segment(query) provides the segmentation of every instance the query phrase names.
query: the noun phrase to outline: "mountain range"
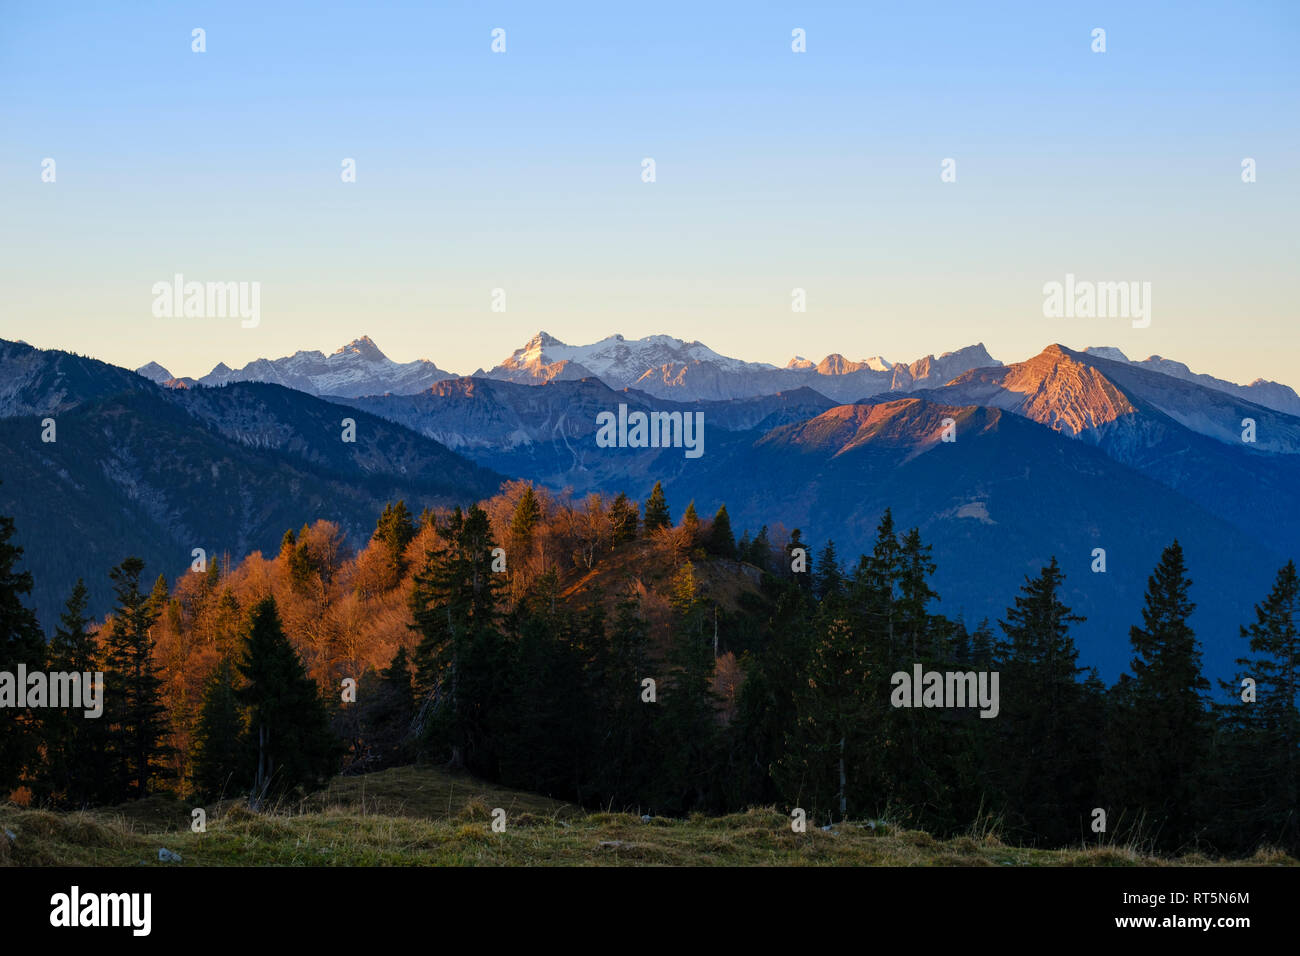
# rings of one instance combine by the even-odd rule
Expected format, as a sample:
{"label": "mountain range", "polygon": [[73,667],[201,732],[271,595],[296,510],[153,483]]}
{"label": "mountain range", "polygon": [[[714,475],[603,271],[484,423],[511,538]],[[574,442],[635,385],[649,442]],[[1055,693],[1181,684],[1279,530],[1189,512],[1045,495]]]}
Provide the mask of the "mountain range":
{"label": "mountain range", "polygon": [[[736,529],[799,528],[815,548],[832,539],[846,561],[867,549],[885,507],[933,546],[944,613],[997,619],[1023,580],[1055,555],[1067,572],[1068,600],[1090,619],[1077,629],[1084,660],[1111,678],[1128,663],[1127,628],[1140,619],[1142,589],[1162,547],[1177,536],[1188,554],[1208,670],[1224,676],[1242,649],[1237,632],[1300,537],[1300,418],[1281,407],[1296,393],[1275,383],[1227,384],[1160,357],[1133,363],[1115,349],[1050,346],[1027,360],[1003,365],[978,345],[904,365],[883,359],[792,361],[784,368],[729,359],[699,344],[661,336],[571,348],[543,334],[495,368],[464,378],[389,362],[367,338],[335,353],[315,379],[295,363],[303,388],[253,381],[177,382],[163,369],[146,367],[147,377],[79,356],[0,342],[0,444],[5,451],[0,513],[16,515],[46,622],[77,576],[96,577],[130,552],[176,574],[204,541],[234,554],[275,547],[283,530],[321,517],[337,520],[359,545],[387,500],[405,497],[410,505],[472,500],[491,494],[505,477],[642,498],[661,480],[676,518],[689,500],[706,516],[725,501]],[[602,448],[596,442],[596,416],[623,405],[628,412],[702,413],[705,426],[704,455],[692,460],[679,448]],[[390,387],[365,395],[338,394],[425,374],[444,376],[408,393]],[[58,419],[58,444],[40,442],[40,418]],[[344,416],[359,426],[355,446],[338,440]],[[1106,571],[1093,572],[1097,548],[1105,550]],[[237,374],[266,372],[257,362]]]}
{"label": "mountain range", "polygon": [[[47,630],[57,621],[59,608],[79,576],[85,579],[96,615],[108,610],[111,593],[106,572],[129,554],[145,558],[151,574],[178,575],[189,568],[193,548],[203,548],[210,558],[226,553],[237,559],[254,550],[275,553],[285,530],[321,519],[336,521],[354,542],[364,542],[385,502],[404,497],[417,514],[423,506],[464,502],[494,493],[504,478],[455,454],[438,443],[378,417],[276,385],[240,382],[221,388],[166,389],[125,370],[92,359],[0,340],[0,514],[14,517],[26,568],[35,576],[34,606]],[[355,421],[355,442],[343,442],[343,417]],[[54,441],[43,441],[45,419],[55,420]]]}
{"label": "mountain range", "polygon": [[[661,335],[629,340],[617,334],[586,346],[570,346],[541,331],[491,370],[479,369],[470,376],[530,385],[595,378],[615,389],[634,388],[653,396],[681,401],[744,399],[809,387],[838,402],[850,402],[886,391],[903,392],[941,386],[968,370],[1000,366],[981,343],[899,364],[877,356],[855,361],[835,352],[816,363],[796,355],[784,367],[726,357],[699,343]],[[368,396],[417,394],[442,381],[462,377],[442,370],[426,359],[401,364],[388,359],[369,337],[363,335],[327,356],[318,351],[303,351],[278,359],[258,359],[235,371],[221,363],[201,379],[179,378],[154,361],[140,367],[136,372],[156,383],[176,387],[225,384],[235,381],[259,381],[282,385],[312,394],[352,398]],[[1156,355],[1135,363],[1112,347],[1091,347],[1085,353],[1178,378],[1292,415],[1300,415],[1300,395],[1284,384],[1259,379],[1245,386],[1193,372],[1185,365]]]}
{"label": "mountain range", "polygon": [[206,375],[198,379],[178,378],[158,363],[150,362],[135,371],[159,385],[186,388],[196,385],[218,386],[236,382],[259,382],[275,384],[316,395],[356,396],[389,392],[404,394],[419,392],[442,380],[455,377],[427,360],[421,359],[406,363],[397,363],[385,356],[368,336],[363,336],[336,350],[328,356],[319,351],[300,350],[291,356],[274,359],[258,359],[235,371],[220,362]]}

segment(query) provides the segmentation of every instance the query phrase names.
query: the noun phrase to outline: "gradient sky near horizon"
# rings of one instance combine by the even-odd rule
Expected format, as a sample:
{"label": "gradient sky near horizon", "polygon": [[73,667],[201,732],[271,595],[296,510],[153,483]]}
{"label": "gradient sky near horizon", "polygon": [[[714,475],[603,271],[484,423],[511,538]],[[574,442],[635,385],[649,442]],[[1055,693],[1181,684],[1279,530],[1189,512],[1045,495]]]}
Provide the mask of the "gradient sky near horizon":
{"label": "gradient sky near horizon", "polygon": [[[423,356],[456,373],[491,367],[542,328],[570,344],[663,333],[701,341],[723,354],[776,363],[835,352],[905,361],[982,341],[999,360],[1020,361],[1051,343],[1118,346],[1135,359],[1158,353],[1235,382],[1268,377],[1299,388],[1300,3],[1105,3],[748,4],[290,3],[0,3],[0,337],[79,352],[132,368],[155,359],[179,376],[311,348],[329,352],[364,333],[399,362]],[[178,272],[188,280],[261,282],[261,325],[251,330],[228,318],[154,318],[151,287]],[[1042,286],[1072,273],[1082,280],[1151,282],[1151,327],[1116,318],[1045,319]],[[506,29],[507,53],[490,52],[494,27]],[[1256,160],[1258,182],[1241,182],[1242,158]],[[940,182],[940,162],[956,159],[957,182]],[[791,313],[793,288],[806,289],[807,313]],[[356,159],[357,183],[340,181],[343,158]],[[207,52],[191,53],[192,28],[205,29]],[[655,158],[657,182],[641,182],[642,158]],[[806,30],[807,53],[791,52],[793,28]],[[57,182],[41,182],[43,158],[56,159]],[[1093,28],[1106,29],[1106,53],[1091,52]],[[506,290],[507,312],[491,312],[491,291]]]}

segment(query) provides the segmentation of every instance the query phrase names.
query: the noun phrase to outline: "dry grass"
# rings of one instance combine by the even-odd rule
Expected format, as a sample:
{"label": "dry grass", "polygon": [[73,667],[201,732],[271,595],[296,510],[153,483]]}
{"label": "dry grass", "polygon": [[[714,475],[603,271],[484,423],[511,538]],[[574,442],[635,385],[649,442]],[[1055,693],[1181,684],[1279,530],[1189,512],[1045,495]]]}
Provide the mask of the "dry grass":
{"label": "dry grass", "polygon": [[[1038,866],[1168,866],[1186,864],[1295,865],[1296,861],[1278,850],[1262,850],[1247,861],[1210,860],[1200,856],[1168,861],[1122,847],[1039,850],[1005,846],[985,826],[951,840],[939,840],[924,832],[842,823],[827,831],[811,825],[804,834],[792,833],[789,816],[771,807],[720,817],[677,820],[612,813],[585,813],[572,805],[428,768],[401,768],[363,777],[341,778],[301,805],[256,814],[235,801],[209,807],[207,833],[190,832],[190,806],[158,797],[150,805],[82,813],[54,813],[0,804],[0,825],[16,833],[12,845],[0,831],[0,865],[167,866],[156,861],[160,846],[181,853],[184,866],[261,865],[300,866],[357,865],[625,865]],[[502,834],[491,830],[492,809],[506,809],[507,828]]]}

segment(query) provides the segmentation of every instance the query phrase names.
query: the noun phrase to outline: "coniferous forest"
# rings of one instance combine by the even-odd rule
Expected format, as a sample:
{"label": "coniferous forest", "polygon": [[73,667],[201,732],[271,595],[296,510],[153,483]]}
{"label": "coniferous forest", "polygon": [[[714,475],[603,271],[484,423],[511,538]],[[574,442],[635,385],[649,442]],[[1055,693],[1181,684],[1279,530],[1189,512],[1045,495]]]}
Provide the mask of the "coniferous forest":
{"label": "coniferous forest", "polygon": [[[332,777],[419,763],[462,768],[482,778],[589,806],[657,815],[714,814],[761,806],[804,809],[816,823],[879,819],[945,836],[988,828],[1009,842],[1048,847],[1120,841],[1168,855],[1193,850],[1244,856],[1266,846],[1298,851],[1300,580],[1290,561],[1241,625],[1238,673],[1214,684],[1202,671],[1195,613],[1198,582],[1177,541],[1169,542],[1148,580],[1144,608],[1127,633],[1132,665],[1111,687],[1080,662],[1070,631],[1081,619],[1062,600],[1064,576],[1054,557],[1007,599],[1003,617],[971,624],[943,614],[928,547],[918,532],[881,515],[871,551],[851,559],[776,523],[736,535],[724,505],[710,518],[666,499],[658,483],[645,502],[594,494],[579,500],[521,481],[477,506],[412,514],[401,501],[388,505],[359,551],[327,520],[286,531],[278,554],[213,555],[174,581],[150,575],[134,556],[107,570],[116,601],[105,621],[91,618],[84,583],[73,589],[49,640],[23,600],[32,588],[10,518],[0,520],[0,670],[103,671],[106,688],[102,718],[71,709],[12,710],[0,726],[0,791],[37,806],[76,808],[113,805],[165,790],[196,801],[247,798],[255,808],[308,794]],[[922,670],[999,673],[1000,699],[995,717],[971,708],[894,706],[891,677]]]}

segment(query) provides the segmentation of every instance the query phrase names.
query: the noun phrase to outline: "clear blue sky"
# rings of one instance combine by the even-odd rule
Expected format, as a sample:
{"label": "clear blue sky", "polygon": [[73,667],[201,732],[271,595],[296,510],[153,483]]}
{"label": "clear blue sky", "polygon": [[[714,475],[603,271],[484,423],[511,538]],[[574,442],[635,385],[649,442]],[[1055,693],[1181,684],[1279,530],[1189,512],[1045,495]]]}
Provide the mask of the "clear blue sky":
{"label": "clear blue sky", "polygon": [[[1003,361],[1020,360],[1050,343],[1117,345],[1136,358],[1158,353],[1230,379],[1274,378],[1299,387],[1297,237],[1300,209],[1300,3],[1207,3],[839,4],[242,3],[4,3],[0,34],[0,336],[78,351],[133,368],[153,358],[182,375],[312,347],[328,351],[364,333],[399,361],[424,356],[457,373],[495,364],[540,328],[576,344],[610,335],[674,334],[747,359],[784,363],[792,354],[910,359],[982,340]],[[1135,330],[1123,319],[1044,319],[1041,286],[1070,272],[1084,279],[1152,282],[1152,326]],[[154,318],[151,286],[179,272],[194,281],[260,281],[262,321],[255,330],[221,318]],[[807,289],[808,313],[790,313],[792,288]],[[957,183],[940,183],[940,161],[957,159]],[[1257,160],[1258,182],[1241,183],[1241,158]],[[357,183],[340,182],[342,158],[356,158]],[[641,182],[641,158],[656,159],[657,183]],[[807,54],[790,52],[793,28],[807,31]],[[192,28],[206,29],[207,53],[191,53]],[[507,313],[489,311],[494,287],[506,289]],[[490,52],[494,27],[506,29],[507,53]],[[1093,28],[1106,29],[1107,53],[1091,52]],[[56,159],[57,182],[41,183],[43,158]]]}

